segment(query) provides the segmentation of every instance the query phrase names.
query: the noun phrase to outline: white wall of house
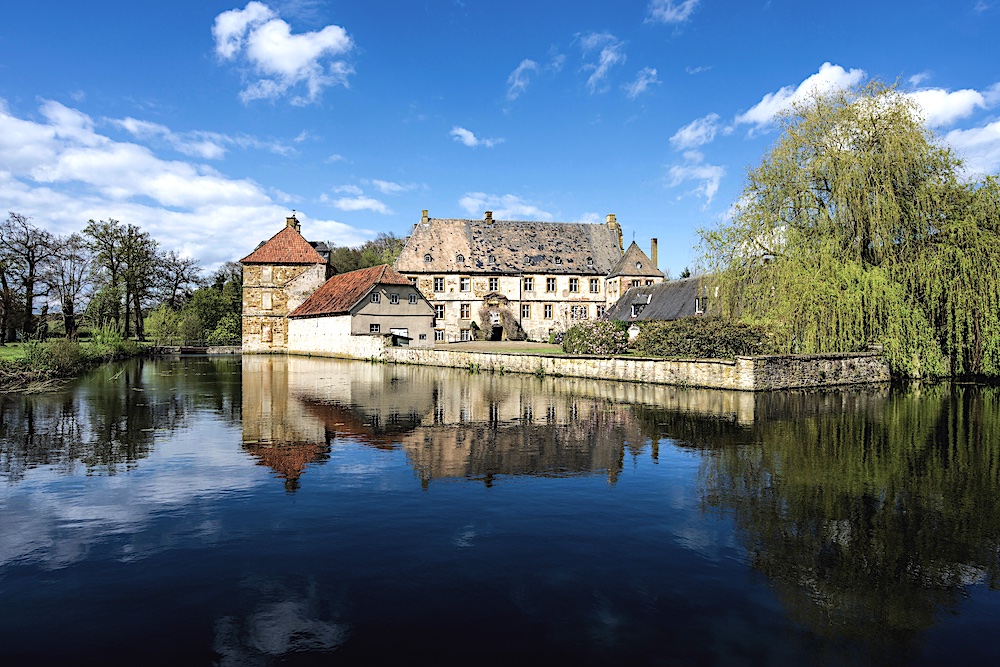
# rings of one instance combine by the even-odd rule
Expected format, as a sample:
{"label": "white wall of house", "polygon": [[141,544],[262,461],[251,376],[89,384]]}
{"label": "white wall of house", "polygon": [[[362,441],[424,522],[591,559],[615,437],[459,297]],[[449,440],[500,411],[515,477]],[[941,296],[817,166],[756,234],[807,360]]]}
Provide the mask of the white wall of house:
{"label": "white wall of house", "polygon": [[349,315],[307,318],[293,318],[288,320],[288,352],[294,354],[308,354],[322,356],[326,355],[339,357],[364,358],[381,355],[390,340],[387,336],[369,335],[356,336],[351,334],[352,319]]}

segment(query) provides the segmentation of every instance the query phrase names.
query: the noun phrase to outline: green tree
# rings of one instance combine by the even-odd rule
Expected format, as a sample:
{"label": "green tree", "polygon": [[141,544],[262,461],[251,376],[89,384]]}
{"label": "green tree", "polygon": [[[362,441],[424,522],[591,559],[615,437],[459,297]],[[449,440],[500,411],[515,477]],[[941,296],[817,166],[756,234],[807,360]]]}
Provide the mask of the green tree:
{"label": "green tree", "polygon": [[149,313],[146,319],[145,329],[156,345],[163,345],[173,342],[178,336],[180,330],[181,316],[170,308],[167,303],[163,303]]}
{"label": "green tree", "polygon": [[1000,375],[1000,249],[995,242],[1000,225],[1000,188],[992,177],[973,183],[962,179],[962,163],[925,128],[915,105],[895,88],[874,81],[863,87],[827,94],[816,94],[797,105],[779,120],[783,136],[751,173],[732,221],[712,230],[702,230],[704,261],[719,283],[722,313],[733,317],[765,321],[776,327],[779,350],[790,352],[849,351],[879,341],[895,373],[913,376],[960,374]]}

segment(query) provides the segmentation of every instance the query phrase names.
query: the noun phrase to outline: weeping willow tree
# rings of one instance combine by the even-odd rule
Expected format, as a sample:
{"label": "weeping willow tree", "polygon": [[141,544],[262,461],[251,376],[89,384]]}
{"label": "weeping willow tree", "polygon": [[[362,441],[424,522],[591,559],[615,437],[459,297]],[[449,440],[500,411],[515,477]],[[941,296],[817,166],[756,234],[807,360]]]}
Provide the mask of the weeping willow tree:
{"label": "weeping willow tree", "polygon": [[783,135],[750,175],[731,222],[701,233],[705,264],[719,284],[720,310],[727,316],[771,324],[777,332],[778,344],[784,351],[806,353],[856,350],[880,342],[895,373],[910,376],[961,374],[1000,375],[1000,189],[992,176],[976,183],[962,179],[962,163],[923,126],[917,107],[894,87],[875,82],[862,87],[825,94],[816,93],[779,119]]}

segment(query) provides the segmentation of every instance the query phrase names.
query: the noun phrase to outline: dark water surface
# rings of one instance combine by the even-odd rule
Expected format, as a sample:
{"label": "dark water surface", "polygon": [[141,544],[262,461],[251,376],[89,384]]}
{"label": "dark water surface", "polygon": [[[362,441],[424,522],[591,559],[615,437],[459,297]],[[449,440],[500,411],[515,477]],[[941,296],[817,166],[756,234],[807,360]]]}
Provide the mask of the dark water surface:
{"label": "dark water surface", "polygon": [[299,358],[249,357],[147,361],[103,369],[57,394],[0,396],[0,664],[380,664],[683,664],[997,664],[1000,660],[1000,564],[1000,389],[966,385],[754,395],[527,376],[474,375],[460,371]]}

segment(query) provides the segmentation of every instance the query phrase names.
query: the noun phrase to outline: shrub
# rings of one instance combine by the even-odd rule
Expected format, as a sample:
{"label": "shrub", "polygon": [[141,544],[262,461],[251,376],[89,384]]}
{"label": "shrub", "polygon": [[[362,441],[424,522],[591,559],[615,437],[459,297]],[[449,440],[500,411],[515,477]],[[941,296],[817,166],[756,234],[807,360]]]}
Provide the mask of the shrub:
{"label": "shrub", "polygon": [[78,372],[85,366],[87,361],[80,345],[77,341],[66,338],[60,338],[44,345],[47,367],[60,376],[72,375]]}
{"label": "shrub", "polygon": [[775,353],[777,350],[772,332],[764,325],[754,324],[717,317],[692,316],[669,322],[653,321],[639,323],[640,331],[633,348],[639,355],[648,356],[692,358],[724,358]]}
{"label": "shrub", "polygon": [[621,323],[607,320],[597,320],[580,323],[568,329],[562,343],[562,347],[565,352],[572,354],[586,354],[608,356],[623,354],[627,352],[628,344],[628,335]]}
{"label": "shrub", "polygon": [[223,316],[216,327],[209,335],[207,341],[209,345],[240,345],[242,341],[241,317],[233,313],[230,313]]}

